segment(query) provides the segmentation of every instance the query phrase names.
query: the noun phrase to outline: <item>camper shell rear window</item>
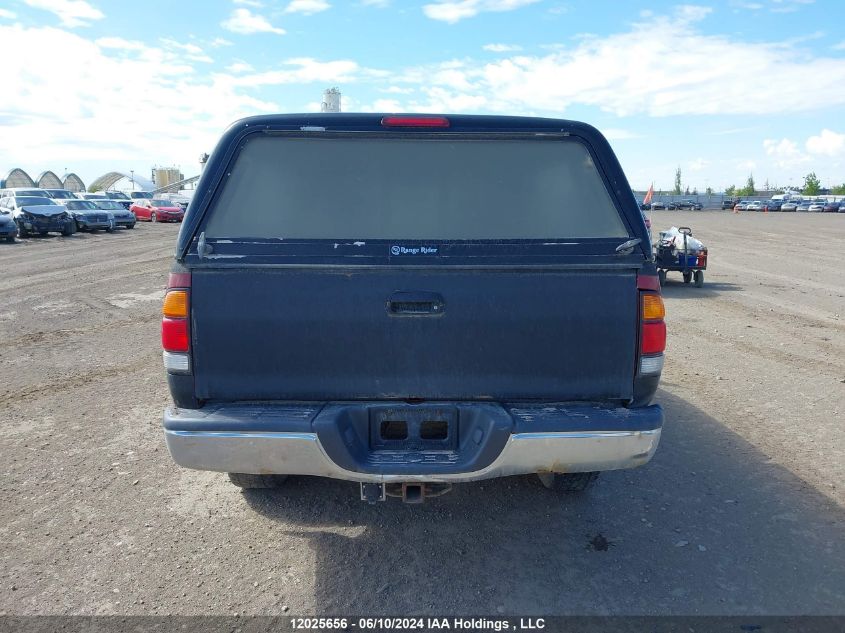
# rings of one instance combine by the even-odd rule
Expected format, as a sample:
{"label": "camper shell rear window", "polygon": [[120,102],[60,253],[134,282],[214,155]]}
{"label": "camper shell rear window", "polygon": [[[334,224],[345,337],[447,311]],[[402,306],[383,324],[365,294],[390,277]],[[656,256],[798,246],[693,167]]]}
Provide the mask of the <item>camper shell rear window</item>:
{"label": "camper shell rear window", "polygon": [[321,137],[256,134],[245,139],[210,206],[202,230],[206,238],[214,240],[288,240],[295,241],[378,240],[412,242],[502,241],[628,238],[629,232],[587,145],[575,137],[490,138],[437,136],[343,135]]}

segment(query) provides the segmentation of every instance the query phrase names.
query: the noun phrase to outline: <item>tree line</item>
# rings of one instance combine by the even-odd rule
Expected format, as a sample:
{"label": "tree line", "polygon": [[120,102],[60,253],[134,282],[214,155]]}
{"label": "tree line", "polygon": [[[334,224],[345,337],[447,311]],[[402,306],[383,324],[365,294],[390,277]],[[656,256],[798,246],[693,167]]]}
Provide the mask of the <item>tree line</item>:
{"label": "tree line", "polygon": [[[756,185],[753,174],[749,174],[745,186],[740,188],[734,185],[731,185],[725,188],[724,193],[729,196],[753,196],[757,194]],[[812,196],[819,195],[822,189],[820,180],[813,171],[804,176],[804,184],[801,192],[803,195]],[[672,192],[675,196],[684,193],[689,195],[690,191],[688,185],[685,190],[682,189],[682,174],[680,166],[675,171],[674,187]],[[832,187],[830,191],[832,195],[845,195],[845,182],[844,184]],[[772,187],[767,180],[762,191],[784,191],[785,187]],[[712,188],[708,187],[706,191],[708,195],[713,193]],[[697,189],[691,193],[698,194]]]}

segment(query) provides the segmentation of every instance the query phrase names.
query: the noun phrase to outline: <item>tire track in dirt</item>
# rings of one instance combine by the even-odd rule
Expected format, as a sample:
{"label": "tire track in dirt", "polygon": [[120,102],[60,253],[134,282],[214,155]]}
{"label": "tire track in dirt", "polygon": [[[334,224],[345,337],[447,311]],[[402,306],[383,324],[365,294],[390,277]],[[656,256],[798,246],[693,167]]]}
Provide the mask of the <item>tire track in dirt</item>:
{"label": "tire track in dirt", "polygon": [[12,404],[17,401],[64,392],[73,391],[81,387],[100,380],[127,375],[149,367],[153,360],[161,357],[160,351],[153,353],[148,353],[128,363],[72,373],[68,372],[60,374],[58,378],[45,382],[18,389],[12,392],[0,392],[0,405]]}

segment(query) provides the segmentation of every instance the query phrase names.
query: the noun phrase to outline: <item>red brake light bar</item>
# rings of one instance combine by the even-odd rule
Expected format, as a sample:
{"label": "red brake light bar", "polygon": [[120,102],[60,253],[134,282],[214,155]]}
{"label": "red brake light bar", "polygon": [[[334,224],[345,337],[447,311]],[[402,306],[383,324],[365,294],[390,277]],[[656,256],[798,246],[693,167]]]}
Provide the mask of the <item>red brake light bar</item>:
{"label": "red brake light bar", "polygon": [[381,121],[381,125],[385,127],[416,127],[439,128],[448,128],[450,124],[449,120],[445,117],[433,116],[384,116]]}

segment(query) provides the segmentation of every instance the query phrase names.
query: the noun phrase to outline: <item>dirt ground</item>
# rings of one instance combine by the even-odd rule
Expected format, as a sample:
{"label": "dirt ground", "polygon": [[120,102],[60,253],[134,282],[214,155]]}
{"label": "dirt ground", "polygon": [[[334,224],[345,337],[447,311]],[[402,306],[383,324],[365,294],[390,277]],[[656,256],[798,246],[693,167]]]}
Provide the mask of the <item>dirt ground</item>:
{"label": "dirt ground", "polygon": [[714,212],[655,212],[654,229],[687,224],[711,249],[704,288],[688,286],[674,273],[665,288],[670,341],[659,400],[666,409],[666,427],[655,459],[642,469],[605,473],[587,495],[559,498],[526,476],[468,484],[418,507],[393,501],[370,507],[358,500],[356,484],[299,477],[275,492],[241,493],[220,474],[180,470],[169,459],[159,421],[168,399],[158,339],[160,301],[178,226],[141,224],[132,232],[29,239],[0,246],[0,613],[13,614],[794,614],[845,614],[845,274],[845,214],[777,214]]}

